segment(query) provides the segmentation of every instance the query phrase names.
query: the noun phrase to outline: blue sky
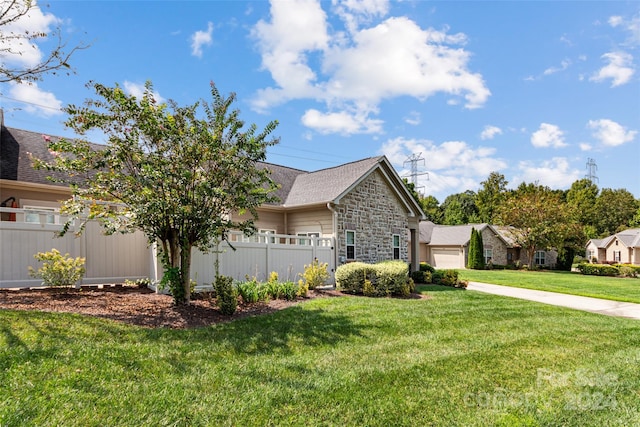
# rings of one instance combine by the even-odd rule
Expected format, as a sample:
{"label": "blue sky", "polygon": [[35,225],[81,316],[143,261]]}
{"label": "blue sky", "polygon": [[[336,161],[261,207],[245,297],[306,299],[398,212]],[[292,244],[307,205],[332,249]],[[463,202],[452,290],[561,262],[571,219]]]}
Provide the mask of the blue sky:
{"label": "blue sky", "polygon": [[[183,106],[209,97],[209,82],[213,80],[222,93],[236,92],[242,119],[260,126],[275,119],[281,122],[275,132],[282,142],[269,150],[268,161],[306,170],[320,169],[371,156],[386,154],[401,176],[409,175],[408,156],[421,154],[417,166],[421,190],[442,202],[447,195],[477,188],[492,170],[504,174],[511,188],[522,182],[535,182],[564,190],[587,173],[587,159],[595,159],[599,188],[625,188],[640,198],[640,13],[638,2],[401,1],[367,0],[326,1],[300,0],[274,1],[52,1],[21,24],[25,28],[51,28],[58,23],[70,43],[91,43],[91,48],[77,52],[72,61],[76,75],[48,77],[34,85],[3,84],[0,88],[0,101],[5,111],[5,125],[55,135],[71,136],[62,124],[61,106],[81,103],[92,94],[84,85],[91,80],[110,85],[119,84],[131,93],[138,93],[145,81],[151,80],[160,99],[173,99]],[[52,40],[43,40],[19,58],[2,58],[7,62],[31,61],[52,44]]]}

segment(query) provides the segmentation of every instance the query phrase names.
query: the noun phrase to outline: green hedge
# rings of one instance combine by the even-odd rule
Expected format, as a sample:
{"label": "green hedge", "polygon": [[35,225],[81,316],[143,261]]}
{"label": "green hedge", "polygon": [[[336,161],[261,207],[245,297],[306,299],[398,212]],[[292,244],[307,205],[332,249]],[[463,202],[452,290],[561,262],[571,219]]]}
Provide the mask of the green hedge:
{"label": "green hedge", "polygon": [[377,297],[395,295],[406,296],[412,291],[411,286],[413,282],[408,279],[408,268],[407,264],[401,261],[388,261],[375,264],[368,264],[360,262],[355,262],[342,265],[337,268],[335,274],[336,286],[343,292]]}
{"label": "green hedge", "polygon": [[601,264],[578,264],[577,268],[579,272],[585,275],[608,276],[619,276],[620,272],[619,268],[613,265]]}

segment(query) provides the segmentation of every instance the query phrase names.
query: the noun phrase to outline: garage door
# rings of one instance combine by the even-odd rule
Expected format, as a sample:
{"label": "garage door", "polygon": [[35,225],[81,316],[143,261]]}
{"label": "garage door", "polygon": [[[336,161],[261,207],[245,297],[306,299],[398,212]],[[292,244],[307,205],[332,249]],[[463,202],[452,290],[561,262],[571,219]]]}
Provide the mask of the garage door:
{"label": "garage door", "polygon": [[433,267],[442,269],[443,268],[452,268],[450,269],[462,268],[461,255],[459,249],[432,248],[432,262]]}

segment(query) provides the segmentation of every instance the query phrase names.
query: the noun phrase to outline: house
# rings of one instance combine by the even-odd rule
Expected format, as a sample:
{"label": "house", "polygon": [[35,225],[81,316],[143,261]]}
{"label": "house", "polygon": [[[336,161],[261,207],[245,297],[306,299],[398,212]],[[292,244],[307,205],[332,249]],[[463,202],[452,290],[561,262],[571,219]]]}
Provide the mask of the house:
{"label": "house", "polygon": [[587,258],[590,262],[599,263],[621,263],[640,264],[640,227],[633,229],[628,229],[602,239],[591,239],[587,242],[586,249]]}
{"label": "house", "polygon": [[[482,234],[485,263],[497,265],[508,265],[518,263],[527,264],[526,254],[514,241],[510,227],[497,226],[484,223],[451,226],[435,224],[429,221],[425,221],[420,224],[420,261],[425,262],[436,268],[449,268],[456,269],[465,268],[467,263],[470,238],[472,227]],[[534,261],[537,266],[544,267],[553,267],[557,260],[557,252],[540,250],[535,253]]]}
{"label": "house", "polygon": [[[308,245],[316,238],[331,238],[335,243],[332,248],[332,266],[351,261],[373,262],[390,259],[415,260],[417,270],[419,223],[425,215],[385,156],[368,158],[334,167],[312,172],[268,163],[262,163],[279,187],[276,193],[280,203],[265,204],[258,209],[258,218],[255,223],[259,233],[281,235],[273,238],[273,243],[290,244],[292,240],[299,245]],[[56,138],[29,131],[6,127],[3,122],[0,134],[0,200],[5,206],[22,208],[16,215],[19,222],[47,223],[53,225],[59,222],[58,212],[61,201],[70,198],[69,187],[46,180],[51,172],[32,169],[30,155],[44,159],[52,159],[53,153],[48,153],[45,140]],[[4,211],[2,220],[9,220],[8,213]],[[282,235],[294,236],[294,239],[283,238]]]}

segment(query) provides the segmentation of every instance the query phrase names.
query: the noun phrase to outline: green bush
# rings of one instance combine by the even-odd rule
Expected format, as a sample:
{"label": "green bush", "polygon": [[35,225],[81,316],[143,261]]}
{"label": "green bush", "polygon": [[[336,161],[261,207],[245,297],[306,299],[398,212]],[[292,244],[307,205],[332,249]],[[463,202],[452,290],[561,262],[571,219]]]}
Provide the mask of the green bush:
{"label": "green bush", "polygon": [[428,272],[420,271],[413,271],[410,276],[414,283],[423,284],[427,283],[425,279],[426,274],[428,274]]}
{"label": "green bush", "polygon": [[378,296],[403,295],[407,294],[408,268],[407,264],[401,261],[389,261],[376,264],[368,264],[357,262],[346,264],[339,267],[336,271],[336,286],[344,292],[362,294],[369,296]]}
{"label": "green bush", "polygon": [[310,289],[315,289],[316,287],[324,285],[326,281],[330,278],[327,268],[328,268],[328,263],[320,263],[316,257],[311,264],[304,266],[304,272],[299,274],[304,280],[309,290]]}
{"label": "green bush", "polygon": [[462,280],[459,279],[459,274],[457,270],[436,270],[432,277],[432,282],[437,285],[454,287],[459,288],[466,288],[468,284],[468,281]]}
{"label": "green bush", "polygon": [[576,267],[580,273],[585,275],[608,276],[615,276],[619,275],[620,271],[616,266],[604,264],[580,264]]}
{"label": "green bush", "polygon": [[242,298],[243,302],[248,304],[257,302],[261,299],[258,290],[258,284],[256,280],[252,280],[250,281],[242,282],[238,284],[237,288],[239,293]]}
{"label": "green bush", "polygon": [[36,278],[41,278],[46,286],[59,287],[69,287],[73,286],[81,280],[85,272],[85,258],[76,257],[72,258],[68,253],[61,255],[59,251],[55,248],[48,252],[39,252],[33,256],[36,260],[44,264],[37,270],[30,266],[28,267],[30,276]]}
{"label": "green bush", "polygon": [[427,263],[421,262],[419,265],[419,270],[425,272],[433,273],[435,270],[436,269]]}
{"label": "green bush", "polygon": [[299,288],[297,284],[291,281],[287,281],[289,282],[280,283],[280,293],[285,300],[291,301],[295,300],[298,294]]}
{"label": "green bush", "polygon": [[214,284],[214,288],[216,293],[216,304],[222,314],[227,315],[233,315],[237,308],[238,298],[238,291],[233,282],[233,278],[225,276],[217,276]]}

